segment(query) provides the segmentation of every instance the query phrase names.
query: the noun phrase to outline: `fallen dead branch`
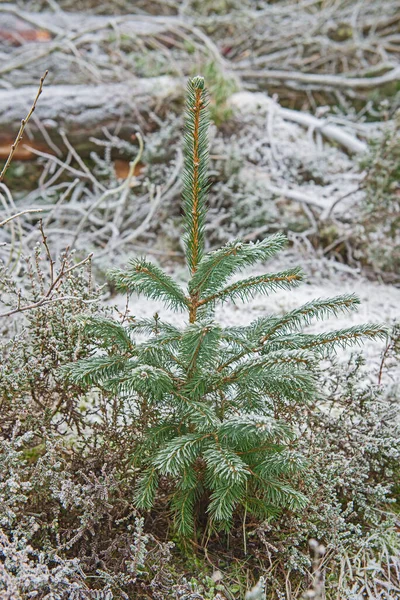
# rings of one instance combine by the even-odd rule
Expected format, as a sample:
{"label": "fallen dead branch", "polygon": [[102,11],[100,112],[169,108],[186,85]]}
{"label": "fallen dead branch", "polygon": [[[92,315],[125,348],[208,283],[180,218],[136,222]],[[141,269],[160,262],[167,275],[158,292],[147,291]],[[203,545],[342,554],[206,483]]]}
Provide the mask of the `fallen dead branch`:
{"label": "fallen dead branch", "polygon": [[286,85],[287,87],[295,90],[299,88],[299,83],[304,84],[311,90],[331,90],[339,89],[364,90],[375,89],[388,83],[400,81],[400,67],[395,67],[383,75],[375,77],[351,77],[335,75],[270,70],[251,71],[247,70],[239,71],[240,75],[244,80],[249,79],[263,81],[265,86],[270,81],[277,81]]}
{"label": "fallen dead branch", "polygon": [[[69,140],[78,151],[86,153],[93,147],[88,138],[102,136],[104,127],[117,130],[120,137],[129,139],[141,125],[146,128],[145,114],[162,106],[168,96],[168,104],[181,97],[184,85],[180,80],[168,77],[158,77],[145,79],[137,79],[128,85],[124,84],[114,84],[94,86],[78,85],[46,86],[46,94],[42,97],[37,116],[46,132],[55,144],[64,145],[59,131],[60,127],[67,135]],[[27,100],[33,93],[31,86],[8,90],[0,90],[0,138],[10,137],[27,108]],[[30,145],[38,141],[47,144],[40,127],[31,121],[29,128],[29,137]]]}
{"label": "fallen dead branch", "polygon": [[[180,102],[184,88],[184,81],[178,78],[160,77],[158,78],[138,79],[133,86],[124,84],[93,86],[48,86],[42,99],[38,116],[42,125],[42,128],[31,122],[29,128],[30,144],[39,142],[44,146],[47,140],[43,138],[43,128],[54,143],[64,143],[60,128],[66,133],[70,141],[79,152],[86,154],[91,147],[89,136],[102,136],[104,127],[117,127],[119,137],[128,139],[136,131],[139,124],[146,130],[146,117],[152,109],[163,108],[167,96],[169,108],[174,100]],[[286,120],[297,123],[322,135],[327,139],[340,145],[350,152],[365,152],[366,144],[343,128],[307,113],[284,108],[263,93],[239,92],[230,98],[229,105],[246,113],[274,111]],[[15,127],[18,117],[26,108],[26,99],[32,91],[31,87],[14,90],[0,90],[0,136],[10,135]]]}
{"label": "fallen dead branch", "polygon": [[240,110],[243,113],[264,113],[268,114],[273,113],[288,121],[300,124],[306,128],[320,133],[327,139],[336,143],[343,147],[350,152],[361,153],[366,151],[367,146],[364,142],[359,140],[356,136],[349,133],[343,128],[329,123],[327,120],[318,118],[306,113],[281,107],[277,102],[260,92],[240,92],[233,95],[229,100],[229,105]]}
{"label": "fallen dead branch", "polygon": [[[313,108],[324,102],[344,106],[348,103],[369,103],[369,91],[383,89],[389,85],[395,86],[399,79],[400,43],[400,20],[398,16],[398,3],[394,0],[359,2],[352,0],[321,3],[311,0],[295,3],[269,4],[261,10],[253,10],[239,3],[228,12],[215,10],[210,16],[178,1],[170,0],[166,14],[150,14],[144,9],[135,14],[119,14],[115,3],[109,4],[110,14],[78,13],[72,3],[67,10],[48,11],[48,5],[40,12],[32,12],[9,3],[0,5],[6,30],[2,37],[10,42],[5,47],[7,58],[0,67],[4,82],[14,86],[16,81],[29,81],[32,64],[40,67],[45,59],[52,71],[55,82],[81,84],[85,82],[100,84],[133,80],[137,65],[144,77],[159,75],[187,76],[193,64],[203,65],[210,61],[214,62],[223,75],[234,80],[239,87],[255,91],[267,88],[270,93],[277,92],[285,105]],[[142,67],[143,60],[157,67]]]}

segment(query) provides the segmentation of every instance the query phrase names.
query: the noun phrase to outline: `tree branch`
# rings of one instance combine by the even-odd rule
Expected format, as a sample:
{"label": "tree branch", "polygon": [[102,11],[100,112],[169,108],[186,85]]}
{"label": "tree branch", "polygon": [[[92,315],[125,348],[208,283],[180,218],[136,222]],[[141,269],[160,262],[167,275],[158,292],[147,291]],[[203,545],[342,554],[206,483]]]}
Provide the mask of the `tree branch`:
{"label": "tree branch", "polygon": [[19,131],[15,140],[11,147],[9,155],[3,168],[0,174],[0,182],[3,180],[7,170],[11,162],[15,152],[18,146],[22,139],[25,128],[33,113],[36,107],[37,102],[42,92],[44,81],[48,73],[47,69],[44,75],[40,78],[39,88],[33,103],[26,117],[22,119]]}

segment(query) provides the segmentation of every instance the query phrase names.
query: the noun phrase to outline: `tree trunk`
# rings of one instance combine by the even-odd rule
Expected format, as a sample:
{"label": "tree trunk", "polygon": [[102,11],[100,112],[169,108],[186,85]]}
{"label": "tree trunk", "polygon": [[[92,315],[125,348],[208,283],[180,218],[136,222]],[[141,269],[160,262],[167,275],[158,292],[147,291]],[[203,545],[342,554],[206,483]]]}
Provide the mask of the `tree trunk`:
{"label": "tree trunk", "polygon": [[[93,147],[90,137],[104,137],[104,128],[124,139],[129,139],[138,130],[145,130],[149,125],[148,113],[152,111],[162,114],[164,107],[171,111],[171,104],[181,100],[183,96],[184,82],[166,76],[162,77],[135,80],[134,85],[118,84],[106,84],[94,86],[69,85],[49,86],[45,85],[36,110],[26,129],[23,141],[20,145],[20,159],[29,158],[29,144],[39,148],[63,145],[60,130],[64,131],[72,145],[84,155]],[[30,86],[11,90],[0,90],[0,149],[3,155],[8,153],[9,147],[16,135],[22,118],[26,116],[37,92],[37,88]]]}

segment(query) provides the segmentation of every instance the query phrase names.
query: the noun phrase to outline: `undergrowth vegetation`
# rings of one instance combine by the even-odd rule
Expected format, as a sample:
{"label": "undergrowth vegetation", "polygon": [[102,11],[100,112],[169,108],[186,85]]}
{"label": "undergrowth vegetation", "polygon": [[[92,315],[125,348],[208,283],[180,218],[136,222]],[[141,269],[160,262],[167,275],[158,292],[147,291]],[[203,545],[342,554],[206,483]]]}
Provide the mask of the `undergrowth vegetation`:
{"label": "undergrowth vegetation", "polygon": [[[183,178],[184,246],[189,281],[176,281],[156,264],[144,258],[133,258],[125,269],[115,269],[110,275],[112,287],[128,294],[141,294],[179,313],[180,325],[168,322],[159,310],[151,320],[114,310],[104,302],[105,289],[96,288],[92,280],[90,257],[79,262],[67,251],[54,261],[42,228],[41,243],[16,280],[12,263],[0,271],[1,300],[0,447],[0,596],[5,598],[72,599],[153,598],[157,600],[233,599],[246,597],[273,600],[292,598],[397,598],[400,591],[399,537],[398,533],[400,436],[397,405],[399,389],[391,377],[399,347],[398,330],[370,324],[320,333],[308,333],[309,322],[357,309],[359,299],[353,294],[311,301],[287,313],[266,314],[248,325],[223,327],[214,315],[217,306],[228,302],[240,305],[258,294],[265,296],[279,289],[291,291],[303,278],[299,267],[254,276],[245,272],[277,254],[285,245],[285,237],[278,233],[252,243],[236,239],[213,251],[205,251],[208,179],[208,101],[202,77],[189,81],[185,127]],[[345,363],[335,358],[334,351],[374,337],[384,342],[381,365],[366,364],[361,354],[352,354]]]}
{"label": "undergrowth vegetation", "polygon": [[359,256],[376,269],[391,272],[394,279],[396,279],[400,270],[400,111],[398,111],[395,119],[384,130],[382,137],[371,142],[369,152],[360,165],[365,169],[365,177],[363,181],[363,187],[365,191],[365,199],[362,206],[362,214],[357,229],[360,242]]}

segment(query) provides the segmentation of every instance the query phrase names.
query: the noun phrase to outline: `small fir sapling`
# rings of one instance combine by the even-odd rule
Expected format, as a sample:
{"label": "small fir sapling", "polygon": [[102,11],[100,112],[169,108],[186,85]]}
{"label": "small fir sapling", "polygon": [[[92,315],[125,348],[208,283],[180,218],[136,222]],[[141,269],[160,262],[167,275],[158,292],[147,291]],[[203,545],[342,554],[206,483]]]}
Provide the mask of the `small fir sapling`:
{"label": "small fir sapling", "polygon": [[203,78],[195,77],[188,83],[184,145],[183,197],[186,261],[190,274],[186,291],[159,267],[143,258],[131,260],[127,269],[113,271],[112,279],[119,290],[162,301],[166,306],[185,315],[183,327],[175,327],[156,316],[152,319],[131,319],[124,325],[108,319],[88,317],[86,327],[103,351],[69,366],[70,377],[76,382],[102,387],[129,399],[133,427],[137,433],[137,446],[133,450],[133,461],[140,474],[135,493],[137,508],[150,509],[154,504],[159,486],[168,481],[167,498],[174,512],[177,531],[182,536],[192,536],[197,523],[205,523],[206,515],[211,528],[230,528],[235,515],[252,515],[261,519],[276,515],[281,509],[298,510],[307,503],[307,498],[293,482],[305,464],[295,447],[294,432],[280,418],[280,407],[305,402],[317,392],[317,360],[331,349],[357,343],[363,338],[384,337],[385,329],[369,324],[318,334],[303,333],[301,328],[313,319],[354,310],[360,302],[355,295],[346,295],[312,301],[282,316],[264,316],[245,326],[223,328],[214,318],[214,307],[225,302],[244,302],[259,294],[267,295],[278,289],[290,290],[302,282],[301,268],[249,277],[230,283],[232,276],[277,254],[285,244],[285,236],[277,234],[256,242],[231,241],[216,251],[205,253],[204,245],[206,215],[208,146],[208,101]]}

